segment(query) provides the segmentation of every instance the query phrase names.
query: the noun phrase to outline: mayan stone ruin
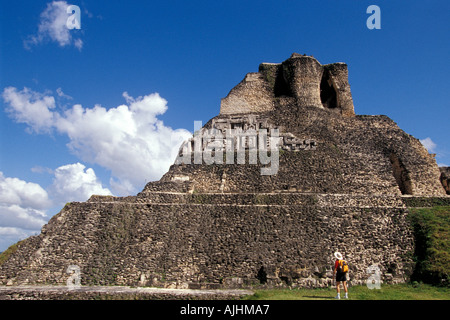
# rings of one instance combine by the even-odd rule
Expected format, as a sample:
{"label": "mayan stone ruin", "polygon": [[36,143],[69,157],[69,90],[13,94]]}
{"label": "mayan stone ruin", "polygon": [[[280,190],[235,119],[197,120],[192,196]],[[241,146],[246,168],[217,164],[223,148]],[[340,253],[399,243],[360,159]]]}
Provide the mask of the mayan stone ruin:
{"label": "mayan stone ruin", "polygon": [[[312,56],[294,54],[283,63],[261,63],[258,72],[249,73],[221,101],[219,114],[208,122],[180,147],[180,153],[167,173],[158,181],[148,183],[138,195],[125,197],[93,196],[85,203],[69,203],[42,228],[41,234],[26,239],[18,244],[17,249],[0,267],[0,281],[1,285],[44,284],[65,285],[69,275],[66,271],[70,265],[79,265],[82,285],[121,285],[175,288],[249,288],[256,286],[326,287],[332,284],[333,252],[340,251],[349,262],[351,284],[366,284],[368,266],[379,264],[383,282],[396,283],[407,281],[413,270],[414,238],[408,218],[408,204],[449,198],[449,170],[438,167],[434,158],[417,139],[401,130],[389,117],[382,115],[359,115],[355,113],[346,63],[321,64]],[[239,146],[244,162],[235,151]]]}

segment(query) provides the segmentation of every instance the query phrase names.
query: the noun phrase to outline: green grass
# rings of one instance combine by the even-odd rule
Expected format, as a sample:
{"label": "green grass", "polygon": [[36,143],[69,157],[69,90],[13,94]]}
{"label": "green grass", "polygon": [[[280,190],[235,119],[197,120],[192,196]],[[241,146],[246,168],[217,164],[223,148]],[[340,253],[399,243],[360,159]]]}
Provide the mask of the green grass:
{"label": "green grass", "polygon": [[12,254],[17,250],[19,245],[24,241],[22,240],[23,241],[18,241],[18,242],[12,245],[6,250],[0,254],[0,265],[2,265],[9,257]]}
{"label": "green grass", "polygon": [[411,279],[413,281],[421,281],[432,284],[450,286],[450,280],[450,206],[438,206],[429,208],[410,208],[410,213],[409,217],[413,227],[415,239],[415,247],[414,258],[416,263],[416,267]]}
{"label": "green grass", "polygon": [[[367,286],[353,286],[348,289],[349,293],[349,300],[450,300],[450,289],[445,287],[440,287],[424,284],[397,284],[395,285],[382,285],[380,289],[374,289],[370,290]],[[336,292],[335,288],[329,288],[307,289],[302,288],[300,289],[266,289],[256,290],[254,294],[243,298],[243,300],[327,300],[334,299]],[[344,295],[343,290],[341,287],[341,299]]]}

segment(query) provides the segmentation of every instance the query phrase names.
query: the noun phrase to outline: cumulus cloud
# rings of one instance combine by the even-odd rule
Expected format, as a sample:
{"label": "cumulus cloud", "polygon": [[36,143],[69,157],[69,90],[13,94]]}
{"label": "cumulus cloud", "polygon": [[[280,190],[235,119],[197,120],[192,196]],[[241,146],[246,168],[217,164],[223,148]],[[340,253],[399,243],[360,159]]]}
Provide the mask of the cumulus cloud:
{"label": "cumulus cloud", "polygon": [[52,197],[60,204],[73,201],[87,201],[91,195],[112,195],[109,189],[103,187],[92,168],[87,169],[84,165],[80,163],[70,164],[62,166],[54,170],[54,179],[50,189]]}
{"label": "cumulus cloud", "polygon": [[22,239],[38,231],[47,220],[46,210],[51,204],[47,191],[39,185],[35,183],[27,182],[17,178],[5,177],[1,171],[0,174],[0,250],[5,249],[4,246],[10,245],[9,241]]}
{"label": "cumulus cloud", "polygon": [[437,145],[433,142],[431,138],[427,137],[428,138],[422,139],[420,141],[428,151],[429,152],[434,152]]}
{"label": "cumulus cloud", "polygon": [[20,91],[13,87],[8,87],[4,89],[2,96],[4,100],[10,107],[6,107],[6,111],[11,114],[16,121],[20,123],[25,123],[29,125],[32,130],[37,132],[48,131],[54,122],[54,115],[52,111],[55,107],[55,98],[53,97],[38,93],[26,88]]}
{"label": "cumulus cloud", "polygon": [[10,205],[0,204],[1,215],[0,220],[0,225],[2,225],[23,230],[34,231],[38,231],[47,220],[47,216],[45,211],[28,208],[24,208],[18,205]]}
{"label": "cumulus cloud", "polygon": [[48,40],[56,42],[62,47],[73,44],[77,48],[81,50],[83,43],[81,39],[75,39],[71,36],[73,31],[68,28],[66,24],[70,14],[67,13],[67,9],[70,5],[65,1],[54,1],[47,4],[46,8],[40,15],[40,19],[37,34],[29,36],[24,42],[25,49],[29,49],[33,46]]}
{"label": "cumulus cloud", "polygon": [[[127,104],[123,104],[113,108],[107,109],[98,104],[91,108],[85,108],[77,103],[63,112],[54,111],[54,97],[33,92],[26,88],[21,91],[11,87],[4,89],[3,98],[9,105],[8,109],[10,114],[16,121],[27,123],[35,132],[47,132],[54,130],[69,137],[70,141],[68,146],[72,152],[85,162],[95,163],[111,171],[112,176],[110,182],[113,192],[118,195],[132,194],[140,190],[146,181],[150,181],[158,179],[166,172],[174,161],[179,147],[183,141],[192,136],[189,131],[182,129],[175,130],[165,125],[158,117],[167,111],[167,101],[155,93],[134,98],[124,91],[123,96]],[[35,109],[42,109],[42,119],[33,117]]]}
{"label": "cumulus cloud", "polygon": [[13,178],[5,177],[1,171],[0,173],[0,203],[7,205],[18,205],[24,208],[44,209],[50,205],[50,201],[47,192],[39,185],[35,183],[27,182],[17,178]]}
{"label": "cumulus cloud", "polygon": [[[166,126],[156,117],[166,112],[168,102],[156,93],[134,99],[125,92],[123,96],[129,104],[107,109],[97,104],[93,109],[84,108],[80,105],[75,105],[58,117],[55,126],[59,132],[67,134],[70,139],[69,148],[84,161],[95,163],[110,170],[113,176],[119,180],[111,186],[122,194],[135,192],[142,187],[145,181],[158,179],[165,173],[173,162],[181,142],[191,135],[187,130],[175,130]],[[125,187],[127,191],[118,189],[118,185]]]}

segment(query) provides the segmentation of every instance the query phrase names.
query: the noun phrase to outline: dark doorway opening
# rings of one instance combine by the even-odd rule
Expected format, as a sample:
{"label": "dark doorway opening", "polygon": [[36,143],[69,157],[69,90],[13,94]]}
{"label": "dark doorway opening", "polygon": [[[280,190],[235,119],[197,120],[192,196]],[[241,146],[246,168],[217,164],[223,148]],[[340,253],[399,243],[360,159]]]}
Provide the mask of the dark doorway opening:
{"label": "dark doorway opening", "polygon": [[257,278],[260,282],[260,284],[266,284],[267,282],[267,274],[263,266],[259,269],[257,276]]}
{"label": "dark doorway opening", "polygon": [[412,195],[412,187],[411,180],[407,171],[404,165],[400,159],[393,153],[391,153],[390,156],[390,161],[392,166],[393,174],[400,190],[402,194],[411,195]]}
{"label": "dark doorway opening", "polygon": [[337,96],[336,91],[333,85],[331,77],[330,72],[326,70],[324,70],[321,81],[320,88],[320,95],[321,101],[324,107],[332,109],[337,108]]}
{"label": "dark doorway opening", "polygon": [[287,72],[282,70],[284,69],[282,68],[281,67],[279,72],[277,72],[274,87],[274,93],[275,97],[280,97],[284,96],[291,97],[292,95],[290,88],[287,81],[286,81],[284,72]]}

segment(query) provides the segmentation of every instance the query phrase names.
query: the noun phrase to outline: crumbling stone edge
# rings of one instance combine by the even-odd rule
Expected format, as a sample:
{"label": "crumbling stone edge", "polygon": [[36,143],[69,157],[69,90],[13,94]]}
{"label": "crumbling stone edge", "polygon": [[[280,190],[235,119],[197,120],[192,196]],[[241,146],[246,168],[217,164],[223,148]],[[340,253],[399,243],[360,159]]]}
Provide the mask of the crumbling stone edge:
{"label": "crumbling stone edge", "polygon": [[255,292],[248,290],[236,289],[230,290],[203,290],[181,289],[154,288],[140,287],[116,286],[82,286],[78,288],[70,288],[66,286],[37,286],[30,285],[26,286],[0,286],[0,300],[238,300],[247,295],[251,295]]}

